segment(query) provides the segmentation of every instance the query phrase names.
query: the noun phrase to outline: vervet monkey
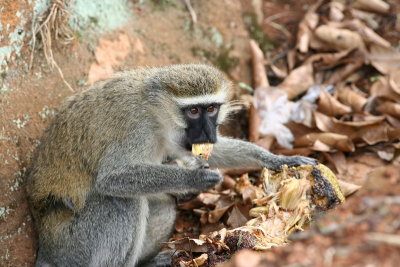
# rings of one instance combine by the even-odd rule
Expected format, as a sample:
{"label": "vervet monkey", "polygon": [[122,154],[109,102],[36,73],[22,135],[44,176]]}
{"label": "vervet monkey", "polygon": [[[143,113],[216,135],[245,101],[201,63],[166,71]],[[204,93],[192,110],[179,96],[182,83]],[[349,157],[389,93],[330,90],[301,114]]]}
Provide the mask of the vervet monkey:
{"label": "vervet monkey", "polygon": [[222,178],[218,171],[209,169],[163,164],[166,159],[191,159],[190,146],[199,143],[214,143],[214,149],[208,161],[211,168],[249,167],[264,166],[275,170],[285,164],[291,166],[316,163],[314,159],[298,156],[277,156],[252,143],[219,136],[218,125],[222,124],[231,109],[231,103],[227,101],[229,86],[222,73],[213,67],[200,64],[189,64],[154,68],[145,68],[121,73],[108,80],[94,84],[89,89],[72,97],[60,109],[47,128],[39,146],[28,177],[27,189],[39,238],[38,258],[35,266],[135,266],[154,265],[152,260],[171,235],[174,227],[176,208],[175,195],[201,191],[211,188],[220,182]]}

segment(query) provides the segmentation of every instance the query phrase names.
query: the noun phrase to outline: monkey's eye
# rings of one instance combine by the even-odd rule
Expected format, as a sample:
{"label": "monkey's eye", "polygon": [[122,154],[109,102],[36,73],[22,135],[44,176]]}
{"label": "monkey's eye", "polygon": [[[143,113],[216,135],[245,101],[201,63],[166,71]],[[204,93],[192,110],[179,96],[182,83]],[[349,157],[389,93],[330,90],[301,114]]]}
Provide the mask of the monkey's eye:
{"label": "monkey's eye", "polygon": [[206,108],[208,109],[206,109],[209,114],[207,115],[211,116],[214,116],[217,112],[218,108],[213,105],[211,105]]}
{"label": "monkey's eye", "polygon": [[187,116],[192,119],[198,119],[200,116],[200,112],[198,108],[194,107],[190,108],[186,111]]}

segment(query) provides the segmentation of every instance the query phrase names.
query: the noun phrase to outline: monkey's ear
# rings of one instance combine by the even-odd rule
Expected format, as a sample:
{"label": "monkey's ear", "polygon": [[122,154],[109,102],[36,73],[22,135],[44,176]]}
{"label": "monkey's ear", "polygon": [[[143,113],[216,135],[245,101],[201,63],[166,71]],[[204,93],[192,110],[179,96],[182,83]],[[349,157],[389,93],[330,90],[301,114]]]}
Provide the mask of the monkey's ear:
{"label": "monkey's ear", "polygon": [[236,112],[240,110],[244,107],[244,103],[240,101],[231,101],[221,105],[220,108],[217,121],[218,124],[223,124],[224,121],[231,115]]}

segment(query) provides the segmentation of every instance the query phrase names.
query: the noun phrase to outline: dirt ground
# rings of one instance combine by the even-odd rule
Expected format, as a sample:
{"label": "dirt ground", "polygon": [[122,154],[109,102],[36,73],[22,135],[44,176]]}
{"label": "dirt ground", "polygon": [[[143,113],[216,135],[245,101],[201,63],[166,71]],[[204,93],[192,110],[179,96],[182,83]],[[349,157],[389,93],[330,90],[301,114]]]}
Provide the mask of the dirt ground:
{"label": "dirt ground", "polygon": [[[316,1],[270,0],[266,1],[224,0],[192,1],[198,22],[194,23],[183,1],[148,1],[132,1],[133,17],[129,24],[114,32],[104,35],[78,39],[66,46],[58,45],[54,47],[54,57],[67,81],[77,93],[86,85],[97,80],[107,78],[111,73],[140,66],[155,66],[182,63],[204,62],[213,64],[225,71],[232,82],[238,96],[242,89],[236,83],[252,84],[248,41],[264,32],[269,38],[261,37],[265,50],[290,45],[299,22],[308,6]],[[347,168],[339,178],[361,185],[366,183],[364,188],[337,209],[319,218],[307,231],[294,235],[292,244],[285,247],[272,249],[262,255],[244,252],[242,257],[261,257],[260,266],[299,266],[395,266],[400,260],[400,201],[398,197],[400,190],[400,169],[395,166],[381,168],[390,164],[382,160],[375,154],[368,151],[347,154],[349,159]],[[2,74],[0,95],[0,266],[32,266],[35,258],[36,240],[26,199],[23,177],[33,152],[46,125],[60,103],[73,93],[65,84],[56,70],[50,70],[41,50],[36,51],[32,70],[28,70],[30,51],[25,47],[22,56],[13,62],[7,72]],[[229,134],[241,137],[247,136],[243,121],[234,121],[224,131]],[[262,16],[268,21],[261,23],[262,27],[257,26],[257,2],[261,3]],[[270,16],[277,16],[273,21],[285,26],[285,30],[268,23]],[[397,242],[390,242],[379,232],[397,236]],[[394,0],[391,4],[398,8],[399,4]]]}

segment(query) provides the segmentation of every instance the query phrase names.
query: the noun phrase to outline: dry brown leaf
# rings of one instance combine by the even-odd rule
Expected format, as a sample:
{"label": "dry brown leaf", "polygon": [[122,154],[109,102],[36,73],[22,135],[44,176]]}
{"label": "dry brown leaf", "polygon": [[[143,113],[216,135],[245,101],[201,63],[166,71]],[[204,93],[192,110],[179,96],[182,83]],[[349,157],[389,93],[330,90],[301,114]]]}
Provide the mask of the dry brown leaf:
{"label": "dry brown leaf", "polygon": [[233,203],[229,205],[221,208],[217,208],[211,211],[209,211],[208,216],[208,220],[206,220],[210,223],[217,223],[221,218],[233,205]]}
{"label": "dry brown leaf", "polygon": [[317,110],[325,114],[330,116],[334,116],[346,114],[351,112],[352,109],[348,106],[345,105],[341,103],[327,92],[324,88],[323,90],[322,88],[318,103],[318,108]]}
{"label": "dry brown leaf", "polygon": [[359,137],[369,145],[372,145],[381,142],[383,142],[398,138],[400,135],[400,129],[396,130],[391,127],[385,122],[381,122],[381,123],[365,126],[360,129],[357,134],[358,138]]}
{"label": "dry brown leaf", "polygon": [[334,118],[333,119],[334,122],[339,124],[341,125],[345,125],[354,127],[359,128],[359,127],[371,125],[379,123],[384,121],[386,117],[382,116],[377,116],[361,114],[353,114],[353,120],[351,121],[341,121]]}
{"label": "dry brown leaf", "polygon": [[373,66],[379,71],[384,74],[388,74],[393,71],[396,71],[400,69],[400,52],[395,49],[396,48],[389,47],[385,47],[373,44],[374,45],[370,45],[368,58]]}
{"label": "dry brown leaf", "polygon": [[206,224],[208,221],[208,213],[209,215],[208,211],[201,209],[193,209],[193,211],[196,215],[200,216],[200,221],[202,225]]}
{"label": "dry brown leaf", "polygon": [[203,192],[205,193],[200,193],[197,198],[204,204],[207,205],[213,205],[215,206],[217,202],[220,198],[221,196],[220,194],[216,192],[217,193],[213,193]]}
{"label": "dry brown leaf", "polygon": [[373,97],[384,97],[392,100],[396,102],[400,102],[400,94],[397,94],[390,85],[389,78],[390,77],[379,76],[377,82],[373,83],[370,89],[370,95]]}
{"label": "dry brown leaf", "polygon": [[316,36],[316,34],[313,34],[311,37],[309,45],[310,47],[311,48],[317,51],[322,52],[324,51],[329,52],[327,51],[331,52],[332,50],[333,49],[329,46],[323,41]]}
{"label": "dry brown leaf", "polygon": [[287,62],[289,70],[293,70],[296,64],[296,55],[297,53],[295,49],[292,49],[287,52]]}
{"label": "dry brown leaf", "polygon": [[348,27],[357,31],[361,36],[366,43],[372,43],[376,45],[379,45],[383,47],[388,47],[388,49],[391,45],[390,42],[389,42],[380,36],[370,28],[359,20],[355,19],[354,19],[349,22],[345,23],[349,25]]}
{"label": "dry brown leaf", "polygon": [[207,245],[205,241],[203,240],[191,238],[186,238],[178,240],[177,240],[170,242],[168,242],[164,243],[166,244],[172,249],[177,250],[181,250],[195,252],[199,252],[204,253],[202,252],[207,252]]}
{"label": "dry brown leaf", "polygon": [[227,224],[232,227],[235,228],[245,225],[248,220],[241,212],[236,205],[235,205],[232,210],[227,221]]}
{"label": "dry brown leaf", "polygon": [[333,67],[339,64],[341,64],[341,59],[342,59],[348,55],[353,50],[343,50],[345,51],[341,51],[334,53],[322,53],[314,54],[307,58],[306,63],[313,63],[313,66],[317,69],[322,68]]}
{"label": "dry brown leaf", "polygon": [[400,95],[400,68],[389,73],[389,85],[392,90],[396,93]]}
{"label": "dry brown leaf", "polygon": [[224,179],[222,183],[223,187],[229,189],[234,189],[236,183],[235,179],[234,179],[231,177],[225,174],[224,177]]}
{"label": "dry brown leaf", "polygon": [[284,69],[280,68],[273,64],[269,64],[269,66],[277,78],[283,79],[287,77],[288,73],[286,69]]}
{"label": "dry brown leaf", "polygon": [[389,115],[385,115],[386,120],[388,121],[391,126],[397,129],[400,129],[400,120],[393,117]]}
{"label": "dry brown leaf", "polygon": [[255,186],[250,186],[252,187],[248,187],[244,188],[243,193],[242,191],[242,196],[244,203],[250,204],[251,203],[253,199],[257,198],[259,195],[258,191],[260,190]]}
{"label": "dry brown leaf", "polygon": [[312,32],[318,24],[319,20],[319,16],[316,12],[316,11],[323,2],[322,0],[319,0],[308,9],[305,15],[301,21],[300,21],[298,29],[297,38],[296,49],[302,53],[307,53],[308,51],[311,35],[312,37]]}
{"label": "dry brown leaf", "polygon": [[357,0],[353,3],[353,7],[356,8],[363,10],[369,11],[386,14],[389,10],[390,9],[390,5],[384,1],[382,0]]}
{"label": "dry brown leaf", "polygon": [[182,267],[182,263],[184,267],[193,267],[204,266],[206,263],[208,259],[208,255],[204,253],[205,254],[202,254],[198,257],[194,258],[193,260],[187,261],[181,261],[180,264]]}
{"label": "dry brown leaf", "polygon": [[312,146],[311,149],[315,151],[326,152],[332,151],[332,147],[331,147],[328,145],[319,140],[316,140]]}
{"label": "dry brown leaf", "polygon": [[364,59],[359,57],[352,58],[352,62],[346,64],[342,67],[334,71],[325,83],[334,85],[340,82],[344,81],[350,76],[364,65]]}
{"label": "dry brown leaf", "polygon": [[246,187],[251,187],[254,185],[250,182],[248,173],[246,173],[237,179],[237,182],[235,186],[235,190],[238,194],[242,194],[243,192]]}
{"label": "dry brown leaf", "polygon": [[351,138],[355,133],[356,132],[354,128],[348,125],[344,125],[334,118],[328,116],[318,112],[314,112],[314,114],[316,125],[318,129],[324,132],[331,132],[345,135]]}
{"label": "dry brown leaf", "polygon": [[296,48],[302,53],[307,53],[308,51],[309,44],[312,33],[312,31],[317,25],[319,20],[319,16],[315,12],[315,10],[310,8],[302,20],[299,25],[297,36],[297,41]]}
{"label": "dry brown leaf", "polygon": [[252,58],[253,75],[254,85],[255,88],[262,87],[268,87],[269,85],[268,79],[266,73],[266,71],[264,67],[264,61],[265,61],[263,52],[262,51],[256,41],[252,40],[250,40],[249,45]]}
{"label": "dry brown leaf", "polygon": [[332,148],[332,149],[336,149],[345,152],[351,152],[355,150],[355,147],[353,143],[349,138],[348,136],[340,134],[332,133],[312,133],[301,137],[297,138],[295,142],[295,146],[300,147],[312,147],[317,140]]}
{"label": "dry brown leaf", "polygon": [[315,129],[310,127],[304,126],[306,125],[300,124],[292,121],[290,122],[289,122],[285,125],[288,127],[295,137],[297,137],[305,135],[310,133],[315,132]]}
{"label": "dry brown leaf", "polygon": [[377,106],[377,111],[391,115],[395,117],[400,118],[400,104],[394,103],[390,101],[386,101]]}
{"label": "dry brown leaf", "polygon": [[361,37],[357,32],[351,31],[347,29],[339,29],[335,27],[327,25],[320,25],[315,31],[315,35],[321,40],[328,46],[333,49],[340,50],[347,50],[356,48],[360,48],[365,47]]}
{"label": "dry brown leaf", "polygon": [[[249,44],[250,46],[250,51],[252,56],[253,76],[255,90],[263,90],[262,88],[268,87],[269,85],[268,79],[266,73],[264,66],[264,56],[262,51],[255,40],[250,40]],[[253,103],[252,103],[249,110],[249,141],[256,142],[260,138],[259,130],[261,123],[260,115],[257,109]]]}
{"label": "dry brown leaf", "polygon": [[347,168],[347,161],[345,156],[343,152],[339,151],[332,153],[324,153],[325,158],[327,159],[329,163],[333,165],[335,168],[337,173],[340,175],[346,172]]}
{"label": "dry brown leaf", "polygon": [[287,93],[288,99],[292,99],[303,93],[308,90],[308,88],[314,85],[313,68],[311,64],[305,64],[293,70],[286,78],[278,87]]}
{"label": "dry brown leaf", "polygon": [[258,141],[260,137],[260,133],[259,131],[261,123],[261,119],[258,111],[254,104],[252,103],[249,109],[249,141],[254,143]]}
{"label": "dry brown leaf", "polygon": [[338,97],[341,102],[352,107],[352,109],[356,112],[362,112],[364,107],[365,106],[367,102],[367,98],[364,97],[364,96],[357,92],[352,88],[348,86],[343,86],[338,89]]}
{"label": "dry brown leaf", "polygon": [[335,1],[333,1],[329,3],[329,16],[330,20],[337,21],[339,21],[343,20],[344,16],[345,5],[343,3]]}
{"label": "dry brown leaf", "polygon": [[343,193],[345,197],[346,197],[353,194],[354,193],[359,190],[362,186],[361,186],[347,182],[346,182],[342,180],[338,180],[338,182]]}
{"label": "dry brown leaf", "polygon": [[377,15],[375,13],[365,12],[367,11],[362,11],[358,9],[351,8],[350,11],[352,17],[363,21],[370,27],[373,29],[377,29],[379,27],[379,23],[376,20]]}
{"label": "dry brown leaf", "polygon": [[266,135],[262,137],[255,143],[258,145],[268,150],[270,149],[275,140],[275,137],[272,135]]}

